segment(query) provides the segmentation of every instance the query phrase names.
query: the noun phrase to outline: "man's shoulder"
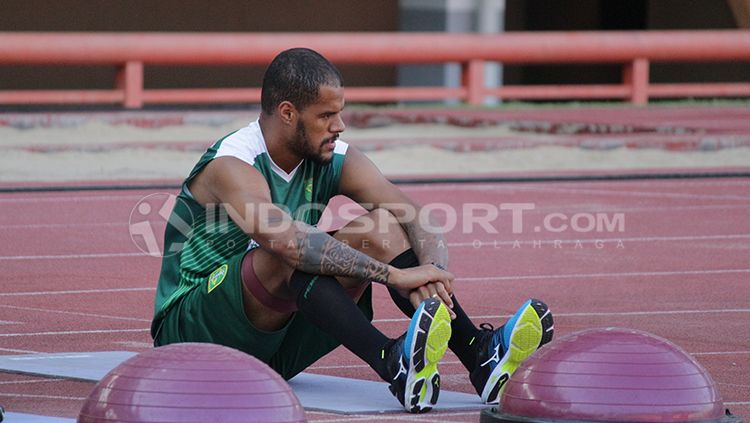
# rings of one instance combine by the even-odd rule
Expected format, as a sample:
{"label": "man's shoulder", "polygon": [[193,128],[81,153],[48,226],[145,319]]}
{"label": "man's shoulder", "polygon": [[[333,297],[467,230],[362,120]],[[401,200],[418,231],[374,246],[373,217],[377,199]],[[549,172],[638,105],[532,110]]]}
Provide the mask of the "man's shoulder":
{"label": "man's shoulder", "polygon": [[253,164],[258,156],[266,152],[266,149],[262,134],[256,122],[249,125],[229,134],[215,144],[216,153],[214,158],[226,156],[232,156],[249,163]]}

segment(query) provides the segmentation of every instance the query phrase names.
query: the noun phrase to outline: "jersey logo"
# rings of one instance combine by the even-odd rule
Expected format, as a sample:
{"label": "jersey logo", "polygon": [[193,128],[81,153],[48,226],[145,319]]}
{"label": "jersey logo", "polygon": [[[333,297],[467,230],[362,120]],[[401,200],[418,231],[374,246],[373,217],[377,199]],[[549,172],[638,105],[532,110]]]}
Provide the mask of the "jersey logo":
{"label": "jersey logo", "polygon": [[304,194],[305,198],[308,202],[312,202],[313,186],[313,178],[311,177],[305,181],[305,190]]}
{"label": "jersey logo", "polygon": [[228,264],[225,264],[220,267],[210,274],[208,281],[208,293],[210,293],[218,286],[222,283],[226,276],[228,268]]}

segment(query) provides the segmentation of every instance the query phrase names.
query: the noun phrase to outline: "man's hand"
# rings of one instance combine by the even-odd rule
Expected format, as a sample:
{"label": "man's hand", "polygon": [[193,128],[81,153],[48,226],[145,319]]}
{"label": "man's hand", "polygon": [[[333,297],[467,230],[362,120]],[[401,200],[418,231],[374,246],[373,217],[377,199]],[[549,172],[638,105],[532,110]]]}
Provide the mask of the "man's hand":
{"label": "man's hand", "polygon": [[440,269],[431,264],[409,268],[401,269],[390,267],[387,285],[390,287],[402,292],[408,292],[431,282],[441,282],[444,286],[447,292],[452,293],[452,283],[454,276],[449,272]]}
{"label": "man's hand", "polygon": [[448,306],[452,318],[456,317],[451,309],[453,305],[451,300],[452,290],[452,284],[454,277],[451,273],[430,264],[411,268],[403,269],[393,269],[390,273],[388,282],[388,286],[395,289],[403,296],[409,299],[415,308],[425,299],[431,297],[439,299]]}
{"label": "man's hand", "polygon": [[452,309],[453,305],[451,298],[452,294],[448,292],[442,282],[431,282],[412,290],[407,294],[410,301],[415,308],[424,300],[427,298],[438,298],[447,306],[452,320],[455,319],[456,316]]}

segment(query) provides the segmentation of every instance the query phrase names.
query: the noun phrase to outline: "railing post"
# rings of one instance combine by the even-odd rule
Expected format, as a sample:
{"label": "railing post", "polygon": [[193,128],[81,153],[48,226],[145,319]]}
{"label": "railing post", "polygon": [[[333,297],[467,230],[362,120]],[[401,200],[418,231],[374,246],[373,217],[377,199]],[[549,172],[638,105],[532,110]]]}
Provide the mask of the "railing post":
{"label": "railing post", "polygon": [[115,85],[116,89],[122,90],[124,94],[123,105],[126,108],[140,108],[143,104],[143,62],[129,61],[118,68]]}
{"label": "railing post", "polygon": [[484,100],[484,60],[472,60],[467,63],[462,63],[462,74],[463,84],[467,91],[467,102],[471,105],[482,105]]}
{"label": "railing post", "polygon": [[649,67],[649,63],[648,59],[642,58],[635,58],[633,61],[625,65],[623,69],[623,82],[630,87],[630,102],[635,105],[642,106],[648,104]]}

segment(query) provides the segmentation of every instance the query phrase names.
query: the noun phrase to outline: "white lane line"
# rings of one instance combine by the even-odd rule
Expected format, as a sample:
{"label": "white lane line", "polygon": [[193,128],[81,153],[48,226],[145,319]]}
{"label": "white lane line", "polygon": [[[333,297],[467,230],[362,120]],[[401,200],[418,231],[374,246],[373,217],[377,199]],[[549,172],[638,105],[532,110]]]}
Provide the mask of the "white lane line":
{"label": "white lane line", "polygon": [[1,305],[0,303],[0,308],[5,308],[10,309],[32,311],[36,311],[50,313],[62,314],[107,319],[131,321],[144,322],[151,322],[151,319],[138,318],[128,317],[123,317],[117,316],[80,312],[75,312],[59,310],[54,310],[39,308],[31,307],[27,307],[8,305]]}
{"label": "white lane line", "polygon": [[624,237],[620,238],[574,239],[536,240],[475,240],[471,242],[449,242],[447,246],[457,248],[469,247],[478,248],[486,248],[499,246],[526,245],[539,245],[586,244],[630,242],[659,242],[692,241],[725,240],[746,239],[750,238],[750,234],[718,234],[714,235],[699,235],[677,236]]}
{"label": "white lane line", "polygon": [[63,379],[36,379],[34,380],[30,380],[8,381],[2,381],[1,380],[0,385],[25,384],[41,383],[54,382],[60,382],[65,380]]}
{"label": "white lane line", "polygon": [[[499,276],[477,277],[464,277],[455,279],[459,281],[473,282],[492,281],[540,280],[555,279],[573,279],[627,277],[660,276],[701,275],[724,274],[735,274],[750,273],[750,269],[718,269],[716,270],[672,271],[606,273],[534,275]],[[0,297],[69,295],[82,294],[96,294],[120,292],[131,292],[154,291],[156,287],[142,287],[136,288],[93,289],[85,290],[51,291],[43,291],[0,293]]]}
{"label": "white lane line", "polygon": [[743,406],[750,405],[750,401],[734,401],[726,402],[725,400],[724,405],[732,405]]}
{"label": "white lane line", "polygon": [[16,337],[39,336],[53,336],[68,335],[91,334],[100,334],[121,333],[144,332],[150,332],[149,327],[144,329],[121,329],[91,330],[69,331],[57,331],[41,332],[19,333],[14,333],[0,334],[0,337]]}
{"label": "white lane line", "polygon": [[94,195],[88,196],[66,196],[62,195],[58,196],[30,197],[6,198],[0,198],[0,203],[43,203],[52,202],[56,203],[69,202],[73,202],[77,203],[85,201],[120,201],[122,200],[137,201],[154,192],[146,190],[150,194],[138,195],[108,195],[98,196]]}
{"label": "white lane line", "polygon": [[700,205],[683,205],[646,207],[640,206],[636,207],[614,204],[598,204],[594,205],[582,204],[578,205],[574,204],[552,204],[550,205],[540,205],[528,211],[524,211],[524,215],[530,215],[546,213],[550,211],[557,212],[616,212],[639,213],[653,213],[675,211],[690,211],[723,210],[738,209],[745,210],[749,207],[745,204],[722,204]]}
{"label": "white lane line", "polygon": [[[745,313],[750,313],[750,309],[698,309],[694,310],[678,310],[656,311],[642,311],[620,312],[581,312],[563,313],[553,312],[554,317],[602,317],[645,316],[674,315],[697,314]],[[476,321],[481,320],[497,320],[510,318],[512,316],[510,315],[486,315],[470,316],[471,319]],[[372,323],[388,323],[405,322],[409,320],[405,317],[397,318],[373,319]]]}
{"label": "white lane line", "polygon": [[692,355],[701,356],[706,356],[727,355],[741,355],[750,354],[750,351],[722,351],[718,352],[703,352],[691,353]]}
{"label": "white lane line", "polygon": [[725,383],[721,382],[717,382],[718,385],[733,387],[746,388],[750,387],[750,385],[744,384]]}
{"label": "white lane line", "polygon": [[7,348],[1,348],[0,346],[0,351],[7,352],[15,353],[32,354],[37,354],[41,352],[36,351],[19,349]]}
{"label": "white lane line", "polygon": [[[715,205],[703,205],[697,206],[693,205],[679,206],[632,207],[613,205],[598,205],[594,208],[588,205],[548,205],[537,207],[531,210],[525,211],[524,215],[533,215],[546,213],[550,211],[559,212],[602,212],[649,213],[672,211],[688,211],[719,210],[740,209],[745,210],[749,206],[742,204],[719,204]],[[0,225],[0,230],[21,229],[27,230],[40,229],[53,229],[107,227],[127,227],[130,223],[122,222],[78,223],[68,223],[64,222],[58,223],[11,224]],[[167,223],[163,220],[152,220],[148,222],[154,225],[163,225]],[[496,204],[490,202],[491,206]]]}
{"label": "white lane line", "polygon": [[13,361],[32,361],[47,360],[45,361],[60,360],[76,359],[85,358],[92,358],[92,355],[89,353],[68,353],[64,355],[46,356],[39,357],[35,356],[25,356],[9,357],[8,360]]}
{"label": "white lane line", "polygon": [[[621,186],[625,183],[632,184],[644,185],[648,187],[653,186],[656,182],[659,185],[676,185],[680,187],[721,186],[737,185],[742,186],[750,185],[750,179],[743,177],[735,178],[707,179],[706,178],[686,179],[664,179],[657,181],[650,179],[635,179],[626,181],[610,180],[591,180],[569,181],[539,182],[535,184],[548,184],[552,183],[556,186],[572,186],[572,187],[593,185],[594,186],[610,185]],[[444,187],[448,186],[485,185],[513,186],[518,184],[511,183],[476,182],[463,183],[450,182],[441,184],[423,183],[417,183],[402,185],[407,188],[415,188],[440,186]]]}
{"label": "white lane line", "polygon": [[[713,186],[725,187],[726,186],[750,186],[750,179],[742,177],[733,179],[728,178],[714,179],[663,179],[658,181],[658,186],[664,186],[671,185],[680,188],[687,188]],[[604,184],[611,185],[622,185],[622,181],[567,181],[563,182],[554,182],[558,185],[571,187],[582,186],[600,186]],[[653,186],[654,180],[643,179],[639,180],[636,179],[627,181],[630,184],[635,184],[649,186]]]}
{"label": "white lane line", "polygon": [[474,191],[482,191],[486,190],[497,191],[515,191],[518,185],[512,184],[505,184],[477,183],[463,184],[449,183],[447,184],[430,184],[416,185],[400,186],[399,189],[404,192],[417,192],[438,191],[442,192],[457,191],[468,189]]}
{"label": "white lane line", "polygon": [[[0,225],[0,230],[17,229],[62,229],[85,228],[119,227],[127,227],[129,222],[102,222],[100,223],[47,223],[25,224],[12,224]],[[148,223],[156,224],[161,223],[156,221],[150,222]]]}
{"label": "white lane line", "polygon": [[95,294],[106,293],[127,292],[154,291],[156,287],[137,287],[135,288],[123,288],[101,289],[76,290],[56,291],[38,291],[22,292],[0,293],[0,297],[32,296],[64,295],[85,294]]}
{"label": "white lane line", "polygon": [[684,199],[707,200],[750,200],[750,196],[734,195],[728,195],[697,194],[668,192],[648,191],[612,190],[584,188],[568,188],[556,186],[541,187],[524,185],[517,188],[522,191],[547,192],[579,194],[585,194],[602,195],[614,197],[618,196],[648,198],[665,198]]}
{"label": "white lane line", "polygon": [[534,275],[500,276],[476,277],[463,277],[455,279],[458,281],[475,282],[486,281],[508,281],[531,280],[568,279],[601,278],[620,278],[624,277],[667,276],[702,275],[729,274],[737,274],[750,273],[750,269],[717,269],[715,270],[698,270],[676,271],[627,272],[613,273],[590,273],[568,274]]}
{"label": "white lane line", "polygon": [[[518,244],[522,245],[557,244],[588,244],[604,242],[651,242],[694,241],[725,240],[746,239],[750,238],[750,234],[710,234],[704,235],[659,236],[641,237],[603,238],[564,239],[546,240],[475,240],[471,242],[450,242],[447,246],[456,248],[471,247],[489,247]],[[50,260],[91,259],[95,259],[142,256],[152,258],[143,252],[126,252],[116,253],[92,253],[49,255],[34,255],[0,256],[0,261]]]}
{"label": "white lane line", "polygon": [[[750,308],[744,308],[740,309],[712,309],[681,310],[641,311],[619,312],[589,312],[567,313],[553,313],[554,316],[571,317],[586,317],[609,316],[645,316],[668,315],[699,314],[741,313],[750,313]],[[479,316],[476,318],[490,318],[495,316]]]}
{"label": "white lane line", "polygon": [[31,260],[58,260],[81,259],[97,259],[106,258],[129,257],[143,256],[144,257],[153,257],[141,252],[133,252],[129,253],[103,253],[75,254],[53,255],[30,255],[8,256],[0,256],[0,261]]}
{"label": "white lane line", "polygon": [[0,320],[0,325],[12,325],[21,324],[21,322],[15,321],[8,321]]}
{"label": "white lane line", "polygon": [[750,200],[750,196],[745,196],[728,194],[723,195],[679,193],[671,192],[649,191],[612,190],[596,188],[586,188],[579,186],[572,188],[556,184],[545,184],[541,186],[520,184],[501,185],[488,183],[484,184],[479,184],[465,185],[467,184],[430,185],[407,187],[401,187],[403,191],[410,192],[433,191],[477,191],[481,192],[486,191],[509,191],[514,193],[523,192],[549,192],[558,193],[602,195],[612,197],[623,196],[627,197],[693,199],[697,200],[701,199],[708,200]]}
{"label": "white lane line", "polygon": [[0,392],[1,397],[26,398],[42,399],[63,400],[80,400],[82,401],[88,399],[84,397],[55,396],[53,395],[46,395],[26,394],[10,393],[6,393]]}
{"label": "white lane line", "polygon": [[[600,186],[607,181],[582,181],[570,183],[571,182],[539,183],[548,186],[542,187],[527,185],[490,183],[484,182],[474,183],[418,184],[402,185],[400,189],[405,192],[462,190],[483,191],[481,190],[502,191],[531,190],[548,190],[557,191],[561,188],[569,192],[590,191],[595,190],[599,193],[614,194],[625,192],[637,193],[633,191],[616,191],[591,188],[580,188],[585,184],[591,186]],[[139,200],[146,196],[154,193],[165,192],[172,193],[176,190],[162,189],[144,189],[145,195],[113,195],[67,196],[63,195],[53,196],[47,196],[0,198],[0,203],[30,203],[53,202],[57,203],[64,202]],[[696,180],[689,184],[681,185],[681,187],[716,186],[738,185],[744,186],[749,184],[744,181],[729,181],[698,184]],[[668,193],[659,193],[647,191],[638,193],[659,195],[670,194],[692,196],[692,194]],[[653,184],[653,181],[630,181],[646,184]],[[734,196],[711,196],[715,198],[731,198]],[[750,197],[741,196],[738,198],[750,199]],[[675,181],[662,181],[666,183]],[[621,185],[620,181],[614,183]]]}

